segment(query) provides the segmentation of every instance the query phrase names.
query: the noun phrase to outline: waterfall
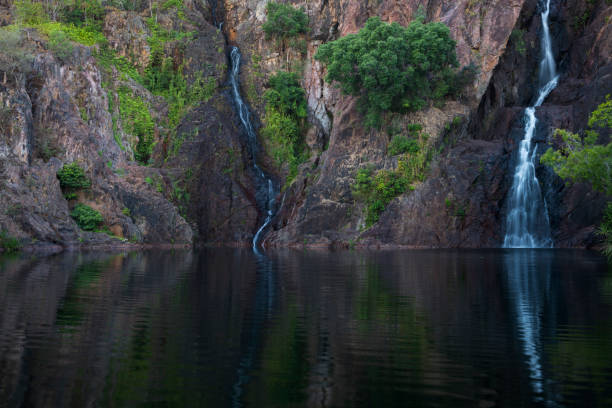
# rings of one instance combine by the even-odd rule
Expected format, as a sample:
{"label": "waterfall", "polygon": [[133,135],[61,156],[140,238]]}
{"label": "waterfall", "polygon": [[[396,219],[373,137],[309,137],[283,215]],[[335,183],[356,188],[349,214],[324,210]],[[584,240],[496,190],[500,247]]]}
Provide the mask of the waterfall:
{"label": "waterfall", "polygon": [[249,151],[252,157],[253,167],[255,174],[257,202],[266,212],[266,217],[263,223],[254,236],[252,243],[254,251],[258,252],[258,245],[263,233],[270,223],[274,215],[276,202],[275,198],[276,193],[273,181],[269,178],[257,164],[256,160],[258,149],[257,136],[251,118],[250,110],[242,98],[239,87],[239,79],[241,56],[239,49],[236,47],[232,47],[230,55],[231,61],[231,68],[229,77],[233,97],[240,120],[247,134]]}
{"label": "waterfall", "polygon": [[506,233],[503,246],[507,248],[539,248],[552,246],[552,241],[547,206],[542,194],[541,188],[535,172],[535,163],[537,156],[537,147],[532,142],[537,123],[536,110],[557,86],[559,77],[556,72],[556,65],[553,54],[549,28],[550,0],[545,0],[545,7],[541,14],[542,24],[542,59],[540,63],[538,96],[534,104],[525,110],[525,118],[524,137],[519,146],[513,183],[508,201],[509,212],[506,221]]}

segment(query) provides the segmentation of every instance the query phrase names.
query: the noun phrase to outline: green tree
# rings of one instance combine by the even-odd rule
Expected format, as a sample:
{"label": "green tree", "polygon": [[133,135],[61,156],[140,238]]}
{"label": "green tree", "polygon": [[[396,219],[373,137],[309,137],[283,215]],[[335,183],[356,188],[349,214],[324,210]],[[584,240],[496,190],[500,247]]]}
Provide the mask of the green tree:
{"label": "green tree", "polygon": [[91,186],[91,182],[83,170],[78,163],[74,162],[69,164],[64,165],[57,173],[57,177],[60,182],[60,186],[63,188],[77,189],[88,188]]}
{"label": "green tree", "polygon": [[103,222],[103,218],[100,213],[89,206],[80,203],[78,203],[70,214],[80,228],[86,231],[95,231]]}
{"label": "green tree", "polygon": [[73,45],[68,36],[64,32],[60,30],[56,30],[49,33],[49,41],[48,45],[53,54],[61,60],[64,61],[72,54],[73,50]]}
{"label": "green tree", "polygon": [[[563,143],[560,149],[556,150],[551,148],[542,156],[541,162],[552,167],[556,174],[571,182],[585,182],[590,183],[594,190],[604,193],[608,196],[612,196],[612,142],[605,145],[597,144],[601,131],[609,131],[612,127],[612,101],[609,94],[605,102],[599,105],[597,109],[591,114],[588,123],[589,128],[581,134],[573,133],[567,130],[559,129],[555,131],[554,136],[562,139]],[[600,232],[605,239],[606,253],[612,258],[612,202],[610,202],[605,210]]]}
{"label": "green tree", "polygon": [[[414,20],[408,27],[403,27],[396,23],[389,24],[382,22],[377,16],[369,19],[364,27],[356,34],[351,34],[332,42],[320,46],[315,58],[325,63],[328,69],[327,82],[336,81],[343,93],[360,97],[360,107],[366,113],[366,125],[376,127],[381,126],[381,114],[386,111],[403,112],[422,109],[432,99],[439,99],[456,93],[456,83],[460,75],[455,71],[458,64],[455,51],[455,42],[450,36],[450,29],[442,23],[432,23],[424,24],[421,19]],[[471,72],[473,68],[462,72],[463,77]]]}
{"label": "green tree", "polygon": [[563,143],[560,149],[556,150],[551,148],[542,156],[541,162],[552,167],[555,172],[561,177],[572,182],[586,182],[591,184],[593,189],[612,196],[612,142],[605,145],[597,144],[600,135],[598,129],[612,129],[612,101],[609,94],[605,101],[591,114],[588,124],[590,129],[586,130],[582,135],[561,129],[555,131],[554,136],[562,139]]}
{"label": "green tree", "polygon": [[264,119],[265,125],[261,133],[268,142],[271,149],[271,154],[279,165],[290,163],[290,173],[288,177],[288,183],[297,175],[297,166],[303,161],[305,148],[303,137],[305,121],[307,114],[307,106],[304,91],[300,85],[296,74],[282,71],[272,76],[269,81],[269,89],[263,94],[266,102],[266,114]]}
{"label": "green tree", "polygon": [[300,85],[297,75],[293,73],[281,71],[272,76],[269,80],[269,89],[264,93],[264,98],[270,107],[283,114],[300,119],[306,118],[307,114],[307,108],[305,96],[305,92]]}
{"label": "green tree", "polygon": [[262,27],[268,39],[276,38],[280,40],[284,43],[288,40],[301,34],[308,33],[308,17],[302,9],[296,9],[289,5],[281,4],[274,2],[269,2],[266,8],[267,16],[267,20]]}

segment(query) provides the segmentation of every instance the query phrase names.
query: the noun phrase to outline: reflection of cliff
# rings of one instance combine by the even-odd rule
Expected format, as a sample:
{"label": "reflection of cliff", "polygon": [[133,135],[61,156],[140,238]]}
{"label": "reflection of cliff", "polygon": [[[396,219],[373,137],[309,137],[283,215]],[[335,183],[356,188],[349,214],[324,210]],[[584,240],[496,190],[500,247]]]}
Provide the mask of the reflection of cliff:
{"label": "reflection of cliff", "polygon": [[583,400],[596,407],[611,400],[610,377],[612,358],[607,351],[612,346],[610,274],[603,275],[601,259],[576,252],[473,252],[429,251],[361,253],[303,252],[287,251],[270,254],[264,263],[250,251],[218,250],[201,252],[151,253],[121,255],[67,254],[37,261],[1,261],[0,288],[0,398],[11,406],[128,406],[154,404],[169,406],[404,406],[407,400],[417,407],[435,402],[448,406],[527,406],[541,402],[558,402],[570,407]]}

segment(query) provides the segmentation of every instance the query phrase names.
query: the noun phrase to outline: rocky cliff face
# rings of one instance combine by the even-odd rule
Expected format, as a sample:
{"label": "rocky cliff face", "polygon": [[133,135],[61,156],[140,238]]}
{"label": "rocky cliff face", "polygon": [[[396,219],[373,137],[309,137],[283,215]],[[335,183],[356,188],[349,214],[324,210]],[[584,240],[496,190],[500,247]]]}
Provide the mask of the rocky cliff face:
{"label": "rocky cliff face", "polygon": [[[511,181],[509,177],[513,151],[522,134],[522,107],[529,105],[535,86],[541,26],[537,1],[401,1],[363,2],[343,1],[291,2],[297,7],[303,7],[310,18],[310,32],[306,54],[278,50],[263,36],[260,27],[265,18],[265,1],[238,1],[226,2],[226,23],[230,38],[251,56],[263,61],[255,67],[249,65],[243,74],[244,85],[261,91],[266,74],[287,66],[286,57],[302,63],[311,121],[315,128],[310,131],[308,140],[313,153],[311,161],[303,166],[300,176],[286,193],[274,230],[266,238],[267,245],[346,245],[350,242],[378,246],[443,247],[496,247],[503,241],[504,204]],[[352,98],[343,96],[323,80],[325,71],[312,57],[321,43],[358,30],[370,16],[378,15],[384,20],[407,24],[417,13],[424,13],[429,21],[443,21],[450,27],[461,64],[475,63],[481,70],[468,97],[401,118],[404,123],[421,123],[434,140],[444,137],[452,141],[433,162],[429,176],[415,191],[403,195],[392,202],[376,225],[364,232],[364,210],[350,192],[356,171],[367,164],[379,169],[392,169],[397,164],[385,155],[389,137],[385,133],[365,130]],[[592,109],[612,90],[607,74],[609,67],[609,28],[610,8],[603,0],[596,4],[579,1],[569,3],[553,1],[553,28],[563,75],[562,85],[538,113],[542,118],[538,135],[542,153],[554,127],[581,128]],[[542,167],[537,170],[548,186],[547,199],[550,204],[556,244],[560,246],[588,246],[596,242],[594,227],[599,221],[604,200],[583,186],[567,187]],[[261,113],[261,101],[254,97],[251,104]],[[462,117],[462,126],[448,127]],[[576,24],[577,15],[583,16],[580,29]],[[576,113],[557,115],[568,109]],[[586,43],[592,51],[584,54]],[[556,101],[566,95],[562,104]]]}
{"label": "rocky cliff face", "polygon": [[[266,39],[262,31],[267,0],[184,1],[186,18],[169,11],[160,14],[156,23],[166,29],[194,33],[187,43],[169,42],[163,52],[182,68],[190,84],[199,77],[212,78],[218,87],[207,100],[191,109],[174,129],[167,129],[168,103],[115,69],[103,70],[92,54],[96,47],[77,46],[68,59],[59,59],[47,50],[46,40],[32,30],[29,37],[35,56],[30,74],[0,85],[0,125],[0,229],[28,243],[53,243],[65,246],[117,243],[109,235],[81,231],[68,214],[76,201],[66,201],[55,175],[63,163],[80,162],[93,184],[75,199],[100,211],[113,235],[141,243],[247,244],[261,222],[244,134],[225,86],[229,44],[239,46],[243,55],[242,90],[256,116],[262,117],[265,108],[262,96],[268,76],[281,69],[301,70],[308,103],[310,128],[306,137],[311,159],[302,165],[294,182],[277,199],[283,203],[264,242],[267,246],[346,246],[353,243],[368,246],[448,247],[495,247],[503,241],[504,202],[510,185],[511,159],[522,129],[522,109],[531,101],[538,70],[540,25],[537,0],[392,0],[370,1],[338,0],[288,1],[308,13],[310,29],[303,46],[285,49]],[[325,69],[313,58],[320,44],[359,30],[371,15],[406,25],[419,13],[429,21],[442,21],[450,27],[461,65],[476,64],[480,74],[461,99],[393,119],[401,129],[412,123],[422,124],[437,152],[425,181],[390,203],[375,226],[365,230],[365,206],[354,199],[352,188],[357,170],[367,165],[377,169],[395,169],[398,160],[387,156],[388,132],[365,129],[354,98],[345,96],[324,81]],[[552,25],[562,78],[559,86],[539,110],[540,125],[537,138],[542,152],[555,127],[583,129],[589,112],[612,90],[610,7],[606,1],[553,0]],[[537,173],[545,182],[556,246],[588,246],[597,242],[593,227],[599,223],[605,198],[591,192],[587,185],[568,186],[541,167]],[[106,14],[103,31],[113,52],[131,61],[142,75],[152,57],[146,13],[113,10]],[[125,131],[117,107],[118,87],[126,87],[150,106],[155,125],[155,143],[151,166],[143,167],[134,163],[135,138]],[[263,155],[257,160],[283,184],[288,171]],[[0,5],[0,25],[10,24],[9,1]]]}

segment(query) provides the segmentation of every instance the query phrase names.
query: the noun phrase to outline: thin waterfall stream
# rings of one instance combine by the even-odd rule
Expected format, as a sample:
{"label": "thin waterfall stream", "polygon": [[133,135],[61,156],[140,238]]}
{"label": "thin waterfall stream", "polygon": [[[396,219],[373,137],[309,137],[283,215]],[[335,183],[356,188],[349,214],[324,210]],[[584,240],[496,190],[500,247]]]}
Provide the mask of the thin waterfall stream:
{"label": "thin waterfall stream", "polygon": [[271,222],[275,212],[276,201],[275,197],[276,193],[274,184],[271,178],[267,176],[264,172],[258,165],[256,160],[258,151],[257,135],[252,122],[250,111],[243,99],[240,93],[239,80],[241,57],[240,51],[237,47],[233,46],[230,53],[231,65],[230,76],[229,76],[232,89],[232,94],[239,116],[241,122],[247,134],[249,151],[252,157],[254,173],[256,178],[257,198],[258,204],[262,206],[266,212],[266,217],[263,223],[254,236],[252,243],[254,250],[258,252],[258,247],[262,234]]}
{"label": "thin waterfall stream", "polygon": [[539,80],[540,85],[535,103],[525,110],[525,118],[524,137],[519,146],[517,157],[517,161],[508,203],[509,210],[506,221],[506,232],[503,248],[541,248],[552,247],[552,242],[547,205],[543,197],[540,185],[535,170],[535,163],[537,156],[537,146],[532,143],[538,121],[536,115],[536,108],[541,106],[550,93],[556,88],[559,78],[556,71],[556,63],[553,56],[549,22],[551,0],[544,0],[545,4],[541,14],[542,24],[542,59],[540,63]]}

